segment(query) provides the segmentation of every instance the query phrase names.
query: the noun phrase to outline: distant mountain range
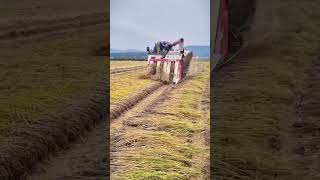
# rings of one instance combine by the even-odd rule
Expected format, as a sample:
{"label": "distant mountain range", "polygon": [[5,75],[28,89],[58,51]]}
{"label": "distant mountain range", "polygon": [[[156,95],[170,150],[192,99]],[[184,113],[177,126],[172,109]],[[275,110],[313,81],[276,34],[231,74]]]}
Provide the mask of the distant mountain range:
{"label": "distant mountain range", "polygon": [[210,46],[209,46],[194,45],[190,46],[186,46],[186,50],[187,49],[193,52],[193,56],[195,57],[204,58],[209,58],[210,56]]}
{"label": "distant mountain range", "polygon": [[120,50],[122,49],[110,49],[110,53],[120,53],[135,52],[144,52],[142,51],[141,51],[134,49]]}
{"label": "distant mountain range", "polygon": [[[147,57],[147,52],[133,49],[122,50],[120,49],[112,49],[111,47],[110,51],[110,55],[112,59],[143,59]],[[205,46],[194,45],[190,46],[186,46],[185,48],[192,51],[194,57],[198,57],[201,58],[206,59],[210,57],[210,48],[209,46]]]}

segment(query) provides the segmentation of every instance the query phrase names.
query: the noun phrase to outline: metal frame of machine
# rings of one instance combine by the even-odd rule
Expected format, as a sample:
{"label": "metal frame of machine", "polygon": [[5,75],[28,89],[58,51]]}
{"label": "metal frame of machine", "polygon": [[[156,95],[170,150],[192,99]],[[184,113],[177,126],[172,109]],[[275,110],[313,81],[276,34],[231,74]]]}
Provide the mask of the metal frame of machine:
{"label": "metal frame of machine", "polygon": [[215,29],[215,33],[211,38],[211,42],[213,42],[212,46],[211,57],[212,69],[214,69],[225,60],[229,52],[229,20],[228,1],[226,0],[219,0],[211,2],[211,29]]}
{"label": "metal frame of machine", "polygon": [[243,48],[244,44],[243,34],[249,30],[254,18],[256,6],[256,0],[216,0],[210,2],[211,8],[211,27],[214,31],[214,33],[211,37],[211,70],[217,69],[221,67],[229,62],[236,57]]}
{"label": "metal frame of machine", "polygon": [[[189,67],[190,62],[192,58],[192,52],[187,50],[186,50],[182,53],[179,51],[169,51],[164,58],[163,55],[159,54],[149,54],[148,57],[148,66],[150,67],[155,66],[152,68],[156,68],[156,73],[155,71],[156,78],[162,81],[169,83],[177,84],[178,83],[185,77]],[[155,64],[157,65],[152,65]]]}

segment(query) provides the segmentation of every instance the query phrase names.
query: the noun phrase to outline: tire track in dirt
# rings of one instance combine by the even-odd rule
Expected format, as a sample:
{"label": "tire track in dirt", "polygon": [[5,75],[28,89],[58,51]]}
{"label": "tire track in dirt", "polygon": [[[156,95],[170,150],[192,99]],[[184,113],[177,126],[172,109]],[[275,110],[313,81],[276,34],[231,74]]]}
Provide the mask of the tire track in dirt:
{"label": "tire track in dirt", "polygon": [[[199,108],[201,109],[203,113],[207,113],[209,118],[210,116],[210,81],[206,86],[206,87],[203,92],[202,97]],[[210,147],[210,127],[209,127],[204,131],[203,135],[205,140],[205,145],[209,147]],[[209,157],[203,168],[203,170],[205,173],[208,180],[210,179],[210,157]]]}
{"label": "tire track in dirt", "polygon": [[52,33],[63,32],[72,30],[76,30],[80,28],[98,25],[107,23],[107,14],[103,13],[94,13],[92,14],[79,16],[71,18],[57,19],[49,21],[45,21],[18,26],[4,27],[0,28],[0,40],[8,40],[22,38],[35,36],[42,35],[46,35]]}
{"label": "tire track in dirt", "polygon": [[111,106],[110,115],[110,119],[112,120],[121,116],[122,114],[123,113],[128,110],[135,106],[135,105],[145,98],[156,92],[156,90],[163,86],[164,86],[164,84],[159,82],[160,83],[153,84],[150,86],[140,91],[124,100],[115,104]]}
{"label": "tire track in dirt", "polygon": [[224,123],[219,123],[219,119],[223,119],[217,113],[222,106],[221,106],[223,99],[229,95],[224,92],[228,87],[228,85],[232,84],[238,80],[237,75],[242,72],[248,71],[252,68],[247,64],[251,63],[244,57],[249,56],[251,57],[255,55],[250,54],[248,49],[244,49],[240,55],[238,55],[236,61],[230,61],[221,68],[214,69],[211,71],[212,77],[210,81],[210,90],[212,106],[210,108],[211,113],[210,118],[210,147],[212,147],[210,150],[210,177],[213,179],[226,179],[228,176],[225,175],[229,173],[236,174],[246,173],[245,170],[239,168],[219,157],[220,153],[218,148],[220,145],[216,142],[220,140],[218,136],[223,133],[219,132],[220,125]]}
{"label": "tire track in dirt", "polygon": [[307,73],[306,85],[305,86],[302,93],[298,95],[298,99],[297,108],[298,119],[293,123],[292,130],[294,146],[293,150],[296,155],[296,160],[302,164],[304,168],[302,171],[304,177],[315,178],[320,178],[320,168],[319,164],[320,150],[320,120],[319,122],[320,113],[320,57],[315,60],[311,69]]}
{"label": "tire track in dirt", "polygon": [[[97,124],[91,131],[86,133],[78,139],[68,145],[68,147],[60,151],[50,158],[45,162],[41,163],[33,170],[29,174],[25,179],[36,179],[34,180],[50,179],[105,179],[109,177],[108,169],[106,169],[108,162],[106,152],[107,147],[106,143],[106,125],[102,122]],[[171,90],[172,86],[166,85],[162,83],[156,83],[138,92],[124,100],[111,106],[110,115],[110,119],[114,121],[117,117],[124,118],[142,112],[158,100],[165,93]]]}
{"label": "tire track in dirt", "polygon": [[[205,87],[203,91],[201,101],[199,105],[199,109],[203,111],[203,113],[209,114],[207,115],[210,116],[210,94],[211,96],[210,91],[210,80],[206,86],[205,84]],[[210,127],[208,127],[206,131],[204,133],[205,138],[205,142],[207,146],[210,146]],[[209,172],[210,174],[210,171]]]}
{"label": "tire track in dirt", "polygon": [[[110,143],[111,147],[110,156],[110,168],[111,168],[110,172],[120,171],[125,169],[127,165],[121,164],[122,163],[117,161],[117,159],[121,159],[121,152],[126,148],[117,144],[122,140],[122,136],[125,135],[126,129],[124,123],[129,119],[136,117],[143,117],[147,110],[148,109],[156,103],[158,103],[164,100],[165,94],[172,90],[173,86],[164,86],[155,91],[154,93],[138,103],[131,109],[124,113],[113,121],[112,120],[111,125],[112,129],[117,129],[117,131],[113,132],[111,131]],[[130,144],[125,145],[130,147]]]}
{"label": "tire track in dirt", "polygon": [[[69,180],[74,179],[105,179],[109,177],[107,166],[108,164],[106,152],[107,146],[106,131],[106,127],[105,123],[99,123],[89,132],[73,143],[69,145],[69,147],[57,153],[54,157],[43,163],[39,164],[37,168],[33,170],[27,178],[31,180],[54,179],[65,179]],[[144,102],[148,99],[153,97],[156,94],[168,88],[168,86],[166,86],[161,83],[156,83],[142,90],[123,101],[125,102],[118,103],[112,106],[110,111],[111,119],[120,116],[122,113],[131,108],[140,101]]]}
{"label": "tire track in dirt", "polygon": [[107,117],[106,108],[106,91],[105,86],[100,86],[93,90],[90,97],[82,98],[73,98],[74,100],[64,107],[69,111],[62,112],[58,112],[55,114],[48,114],[45,118],[35,122],[29,126],[15,129],[12,137],[8,138],[7,143],[2,143],[0,147],[0,179],[24,179],[28,175],[29,171],[37,167],[40,162],[44,161],[64,148],[65,148],[74,142],[82,135],[83,135],[95,125],[100,123]]}
{"label": "tire track in dirt", "polygon": [[[123,163],[125,157],[121,157],[123,152],[130,151],[129,147],[133,146],[134,142],[129,142],[124,139],[124,135],[126,134],[127,128],[134,127],[140,127],[147,131],[152,131],[157,129],[147,124],[140,124],[139,119],[142,118],[148,118],[149,116],[162,115],[170,115],[160,111],[158,112],[155,107],[161,108],[164,103],[170,99],[169,94],[174,93],[180,89],[191,77],[195,76],[199,71],[193,73],[188,76],[180,83],[174,86],[164,86],[160,88],[155,92],[142,101],[137,104],[131,109],[112,121],[111,124],[112,130],[110,140],[111,144],[110,159],[111,174],[116,172],[120,172],[125,170],[130,167]],[[198,108],[207,113],[211,113],[207,110],[210,108],[210,85],[205,85],[205,86],[201,100],[200,100]],[[199,137],[194,137],[189,140],[195,142],[199,140],[198,138],[205,139],[205,144],[209,146],[210,144],[209,140],[210,132],[210,127]],[[210,172],[209,158],[208,163],[204,165],[203,171],[207,176],[209,180]],[[199,68],[202,69],[202,67]]]}
{"label": "tire track in dirt", "polygon": [[61,151],[53,158],[48,162],[41,165],[37,169],[33,171],[31,176],[26,179],[32,180],[55,179],[77,180],[75,179],[89,179],[102,180],[107,179],[108,175],[107,164],[108,164],[107,160],[106,151],[107,147],[106,138],[106,127],[105,123],[100,123],[88,133],[86,137],[83,137],[74,143],[67,149]]}

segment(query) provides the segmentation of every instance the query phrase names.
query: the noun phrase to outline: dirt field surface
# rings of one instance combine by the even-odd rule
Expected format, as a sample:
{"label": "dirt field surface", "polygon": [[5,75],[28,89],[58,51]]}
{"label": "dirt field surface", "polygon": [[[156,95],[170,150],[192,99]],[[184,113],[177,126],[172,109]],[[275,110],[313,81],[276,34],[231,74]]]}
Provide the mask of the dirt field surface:
{"label": "dirt field surface", "polygon": [[[106,133],[106,123],[99,123],[92,129],[90,133],[83,135],[81,139],[69,145],[69,147],[57,153],[55,157],[46,162],[41,164],[38,168],[33,171],[31,176],[28,177],[28,179],[72,179],[105,179],[109,177],[108,172],[106,168],[108,164],[106,153],[107,152]],[[129,77],[138,78],[142,73],[129,73],[119,76],[113,76],[110,81],[112,92],[120,92],[123,88],[124,84],[129,84],[133,81]],[[124,99],[131,96],[136,97],[136,91],[147,86],[148,84],[141,83],[138,88],[134,88],[129,91],[127,90],[127,94],[122,94],[123,98]],[[117,103],[121,103],[121,99],[111,103],[112,107]],[[111,93],[111,97],[115,97],[116,93]],[[111,108],[111,114],[113,114],[114,108]],[[117,83],[122,83],[122,86],[118,86]],[[119,79],[125,79],[123,80],[119,82]],[[129,85],[128,89],[130,89]],[[143,99],[144,97],[140,98]]]}
{"label": "dirt field surface", "polygon": [[320,44],[318,40],[320,36],[319,12],[316,8],[320,5],[318,0],[304,1],[291,0],[277,1],[258,1],[257,18],[251,31],[248,35],[248,45],[233,62],[214,72],[211,84],[212,103],[211,110],[212,118],[211,133],[211,178],[216,179],[302,179],[310,180],[319,178],[319,125],[318,121],[319,117],[318,108],[319,101],[318,86],[318,80],[319,72],[318,68]]}
{"label": "dirt field surface", "polygon": [[[107,160],[95,157],[91,154],[102,154],[106,147],[99,147],[106,136],[105,132],[98,130],[106,118],[107,90],[107,76],[108,68],[105,57],[108,39],[106,31],[107,20],[106,16],[108,6],[100,1],[93,1],[89,3],[85,1],[68,1],[63,3],[49,0],[43,1],[37,1],[29,0],[21,2],[2,0],[1,3],[7,5],[0,7],[1,18],[0,23],[0,55],[1,59],[0,66],[0,154],[0,179],[23,179],[28,177],[30,170],[34,170],[33,177],[52,179],[74,175],[85,176],[84,170],[88,167],[87,179],[97,177],[89,172],[102,171],[102,177],[107,173],[106,166],[102,165]],[[88,146],[83,145],[83,149],[78,149],[79,145],[88,143],[97,144],[97,149],[92,150],[83,158],[78,157],[77,166],[61,171],[67,164],[60,163],[60,172],[55,175],[52,170],[62,158],[68,159],[64,162],[69,162],[88,149]],[[94,141],[96,135],[101,138]],[[77,138],[83,137],[83,142]],[[45,164],[38,164],[41,160]],[[48,164],[52,165],[51,170]]]}
{"label": "dirt field surface", "polygon": [[320,55],[312,63],[312,65],[306,73],[306,78],[304,87],[301,94],[298,94],[297,100],[297,114],[298,118],[293,122],[291,134],[293,142],[293,148],[296,155],[294,160],[298,163],[301,163],[303,174],[308,177],[311,175],[315,179],[320,179],[320,173],[319,175],[320,167],[319,161],[320,149],[320,123],[319,119],[320,113],[320,96],[319,92],[320,80]]}
{"label": "dirt field surface", "polygon": [[138,71],[138,70],[142,71],[140,70],[144,71],[145,70],[147,66],[143,65],[145,66],[137,66],[122,68],[114,68],[110,70],[110,74],[121,74],[133,71]]}
{"label": "dirt field surface", "polygon": [[146,97],[120,116],[112,120],[111,125],[111,179],[187,179],[191,178],[196,179],[204,179],[208,178],[209,174],[208,168],[209,156],[208,138],[209,134],[209,113],[208,109],[209,97],[208,93],[209,69],[208,63],[198,63],[203,68],[199,68],[197,73],[189,76],[180,84],[176,86],[171,86],[164,85],[158,88]]}
{"label": "dirt field surface", "polygon": [[74,17],[86,15],[94,13],[103,13],[107,14],[108,10],[108,3],[97,0],[93,0],[89,3],[85,0],[76,0],[78,1],[71,0],[60,2],[62,1],[48,0],[41,1],[33,0],[18,1],[6,0],[0,0],[1,4],[6,5],[0,7],[0,14],[1,18],[0,23],[0,29],[4,29],[8,27],[19,26],[23,25],[38,24],[44,21],[61,20],[67,18],[74,18]]}
{"label": "dirt field surface", "polygon": [[145,71],[145,70],[147,67],[147,62],[145,61],[126,61],[122,60],[120,61],[111,61],[110,64],[110,74],[124,74],[128,72],[137,71]]}
{"label": "dirt field surface", "polygon": [[111,69],[124,68],[134,67],[139,66],[137,67],[142,66],[146,66],[147,64],[147,62],[145,61],[128,61],[130,60],[126,61],[122,60],[120,61],[110,61],[110,69],[113,70]]}
{"label": "dirt field surface", "polygon": [[105,123],[101,123],[95,126],[89,133],[84,134],[82,138],[73,143],[69,145],[68,149],[62,150],[58,152],[55,156],[48,161],[42,164],[36,169],[32,171],[30,176],[26,179],[35,180],[57,179],[74,180],[80,179],[87,180],[105,180],[109,177],[107,168],[108,164],[106,153],[106,125]]}

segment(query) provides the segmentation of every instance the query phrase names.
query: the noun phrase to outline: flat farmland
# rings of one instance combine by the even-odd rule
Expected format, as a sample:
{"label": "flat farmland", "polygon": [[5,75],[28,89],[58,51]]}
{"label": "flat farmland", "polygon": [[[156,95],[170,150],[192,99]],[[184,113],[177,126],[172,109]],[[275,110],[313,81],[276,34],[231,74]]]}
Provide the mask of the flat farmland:
{"label": "flat farmland", "polygon": [[126,74],[128,72],[138,72],[138,69],[141,72],[145,72],[145,71],[147,67],[147,62],[145,61],[126,61],[120,60],[122,61],[110,61],[110,73],[111,75],[116,74]]}
{"label": "flat farmland", "polygon": [[[187,179],[191,178],[198,179],[209,179],[209,101],[209,62],[194,62],[192,67],[197,71],[191,71],[189,76],[177,85],[166,85],[159,82],[141,78],[144,74],[139,71],[134,73],[117,75],[111,75],[111,99],[114,99],[110,106],[119,104],[125,107],[121,114],[111,120],[111,179],[118,179],[156,178],[163,179]],[[122,96],[117,94],[124,89],[132,93],[123,93],[123,100],[117,100]],[[139,87],[131,90],[131,87]],[[131,80],[135,83],[130,84]],[[127,96],[124,94],[132,94]],[[113,110],[111,107],[111,114]]]}
{"label": "flat farmland", "polygon": [[138,66],[147,66],[147,62],[145,61],[110,61],[110,69],[123,68],[133,67]]}
{"label": "flat farmland", "polygon": [[64,1],[46,0],[42,1],[32,0],[19,1],[4,0],[0,0],[0,2],[3,6],[0,7],[0,14],[1,18],[0,23],[0,30],[15,26],[23,26],[33,24],[37,24],[42,23],[48,21],[57,20],[57,21],[68,18],[73,18],[79,16],[87,15],[95,13],[108,13],[107,2],[103,2],[98,0],[93,0],[89,3],[85,0],[78,0],[76,1],[72,0]]}
{"label": "flat farmland", "polygon": [[[108,83],[107,79],[108,71],[108,65],[105,50],[109,41],[106,32],[108,6],[100,1],[93,1],[89,3],[81,0],[61,2],[48,0],[42,1],[27,0],[22,2],[1,0],[1,4],[6,4],[0,7],[1,18],[0,23],[0,92],[0,170],[0,179],[31,179],[58,179],[64,176],[72,176],[84,170],[77,166],[72,169],[65,168],[65,172],[50,175],[50,167],[45,171],[40,171],[48,162],[53,163],[65,154],[66,147],[71,147],[80,136],[93,129],[101,121],[105,120],[107,106]],[[88,167],[100,164],[90,157],[82,156],[81,160],[86,160],[78,163]],[[69,148],[74,149],[73,154],[81,154],[81,148]],[[108,172],[105,168],[100,175],[105,178]],[[77,159],[69,156],[65,159]],[[95,155],[100,150],[96,147]],[[105,134],[101,134],[105,139]]]}
{"label": "flat farmland", "polygon": [[[91,54],[95,47],[94,43],[104,34],[98,29],[92,29],[89,33],[86,31],[71,35],[70,37],[62,39],[57,39],[53,36],[51,41],[40,41],[35,42],[25,41],[20,41],[19,44],[9,42],[1,44],[1,52],[3,60],[0,65],[3,69],[0,74],[1,83],[0,84],[1,93],[0,98],[0,119],[2,119],[0,126],[0,136],[2,137],[10,135],[14,128],[30,124],[42,118],[51,111],[57,111],[75,95],[87,92],[103,81],[107,72],[107,66],[100,56],[95,56]],[[81,39],[76,38],[81,35]],[[91,41],[93,43],[84,43]]]}

